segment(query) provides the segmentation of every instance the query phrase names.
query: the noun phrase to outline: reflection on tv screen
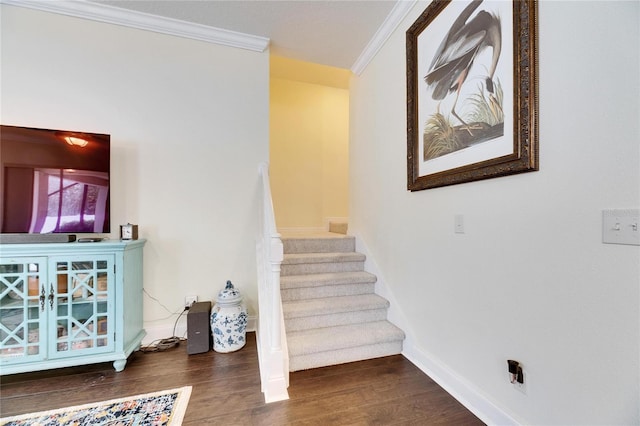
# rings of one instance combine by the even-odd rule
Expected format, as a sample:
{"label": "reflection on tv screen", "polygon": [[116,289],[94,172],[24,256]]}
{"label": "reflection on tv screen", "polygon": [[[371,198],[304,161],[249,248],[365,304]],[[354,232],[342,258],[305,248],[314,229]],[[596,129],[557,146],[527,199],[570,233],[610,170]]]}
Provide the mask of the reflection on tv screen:
{"label": "reflection on tv screen", "polygon": [[2,233],[110,233],[109,211],[110,185],[110,137],[106,135],[6,126],[0,126],[0,154],[2,171],[0,175],[1,207],[0,223]]}

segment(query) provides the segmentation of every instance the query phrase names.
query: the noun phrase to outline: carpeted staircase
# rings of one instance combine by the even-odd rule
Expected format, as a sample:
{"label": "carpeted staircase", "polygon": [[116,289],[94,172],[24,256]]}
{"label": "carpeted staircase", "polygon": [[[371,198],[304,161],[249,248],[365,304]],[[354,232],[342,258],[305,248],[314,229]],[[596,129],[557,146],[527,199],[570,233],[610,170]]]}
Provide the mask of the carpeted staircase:
{"label": "carpeted staircase", "polygon": [[284,260],[281,266],[281,293],[289,353],[290,371],[295,371],[391,355],[401,353],[404,337],[404,332],[386,320],[389,302],[374,293],[376,276],[364,271],[365,255],[355,252],[355,237],[333,233],[325,233],[312,236],[283,236]]}

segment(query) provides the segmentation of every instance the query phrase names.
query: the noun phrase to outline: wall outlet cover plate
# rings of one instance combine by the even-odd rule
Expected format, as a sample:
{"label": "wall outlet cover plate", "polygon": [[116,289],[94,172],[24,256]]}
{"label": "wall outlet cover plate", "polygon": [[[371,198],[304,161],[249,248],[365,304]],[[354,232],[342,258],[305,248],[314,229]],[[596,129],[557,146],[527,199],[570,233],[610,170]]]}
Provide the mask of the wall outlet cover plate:
{"label": "wall outlet cover plate", "polygon": [[613,244],[634,245],[640,245],[640,209],[611,209],[609,210],[603,210],[603,243]]}

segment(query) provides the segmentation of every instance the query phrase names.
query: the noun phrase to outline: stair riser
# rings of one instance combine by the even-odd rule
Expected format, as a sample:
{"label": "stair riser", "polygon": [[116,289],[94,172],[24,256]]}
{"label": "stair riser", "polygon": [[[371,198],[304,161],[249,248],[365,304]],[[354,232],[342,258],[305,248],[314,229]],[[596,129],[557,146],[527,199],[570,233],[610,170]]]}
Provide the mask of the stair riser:
{"label": "stair riser", "polygon": [[334,223],[330,222],[329,225],[329,232],[337,233],[341,234],[346,235],[348,231],[348,224],[346,223]]}
{"label": "stair riser", "polygon": [[353,262],[340,262],[318,263],[285,264],[281,264],[281,276],[286,276],[308,274],[330,273],[335,272],[349,272],[362,271],[364,268],[364,261],[357,261]]}
{"label": "stair riser", "polygon": [[296,301],[306,299],[312,299],[339,296],[370,294],[374,293],[375,289],[375,283],[366,283],[364,284],[338,285],[333,285],[285,289],[281,290],[281,297],[283,302],[292,301]]}
{"label": "stair riser", "polygon": [[323,352],[338,351],[348,348],[373,345],[388,342],[403,341],[405,337],[404,332],[392,324],[386,321],[376,321],[360,324],[318,328],[310,330],[287,332],[289,353],[291,357]]}
{"label": "stair riser", "polygon": [[351,237],[346,237],[344,238],[333,238],[315,239],[311,238],[307,239],[282,239],[285,254],[300,253],[318,253],[341,252],[355,252],[355,238]]}
{"label": "stair riser", "polygon": [[351,362],[399,354],[402,352],[402,341],[396,341],[364,346],[354,347],[337,350],[290,357],[289,364],[289,368],[291,372],[314,368]]}
{"label": "stair riser", "polygon": [[325,315],[319,315],[297,318],[285,319],[286,332],[314,329],[313,328],[327,327],[352,324],[360,324],[373,321],[381,321],[386,320],[387,311],[385,307],[384,309],[378,309],[355,312],[338,313]]}

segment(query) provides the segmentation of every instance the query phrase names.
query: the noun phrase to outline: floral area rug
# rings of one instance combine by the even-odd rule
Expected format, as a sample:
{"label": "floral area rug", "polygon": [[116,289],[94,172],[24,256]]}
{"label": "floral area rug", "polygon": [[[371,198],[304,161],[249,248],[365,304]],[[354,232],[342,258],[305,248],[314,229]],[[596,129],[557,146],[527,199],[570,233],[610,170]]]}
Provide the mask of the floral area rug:
{"label": "floral area rug", "polygon": [[41,426],[92,426],[96,425],[105,426],[152,426],[169,425],[176,426],[181,425],[191,393],[191,386],[100,402],[22,415],[0,419],[0,426],[16,426],[20,425]]}

